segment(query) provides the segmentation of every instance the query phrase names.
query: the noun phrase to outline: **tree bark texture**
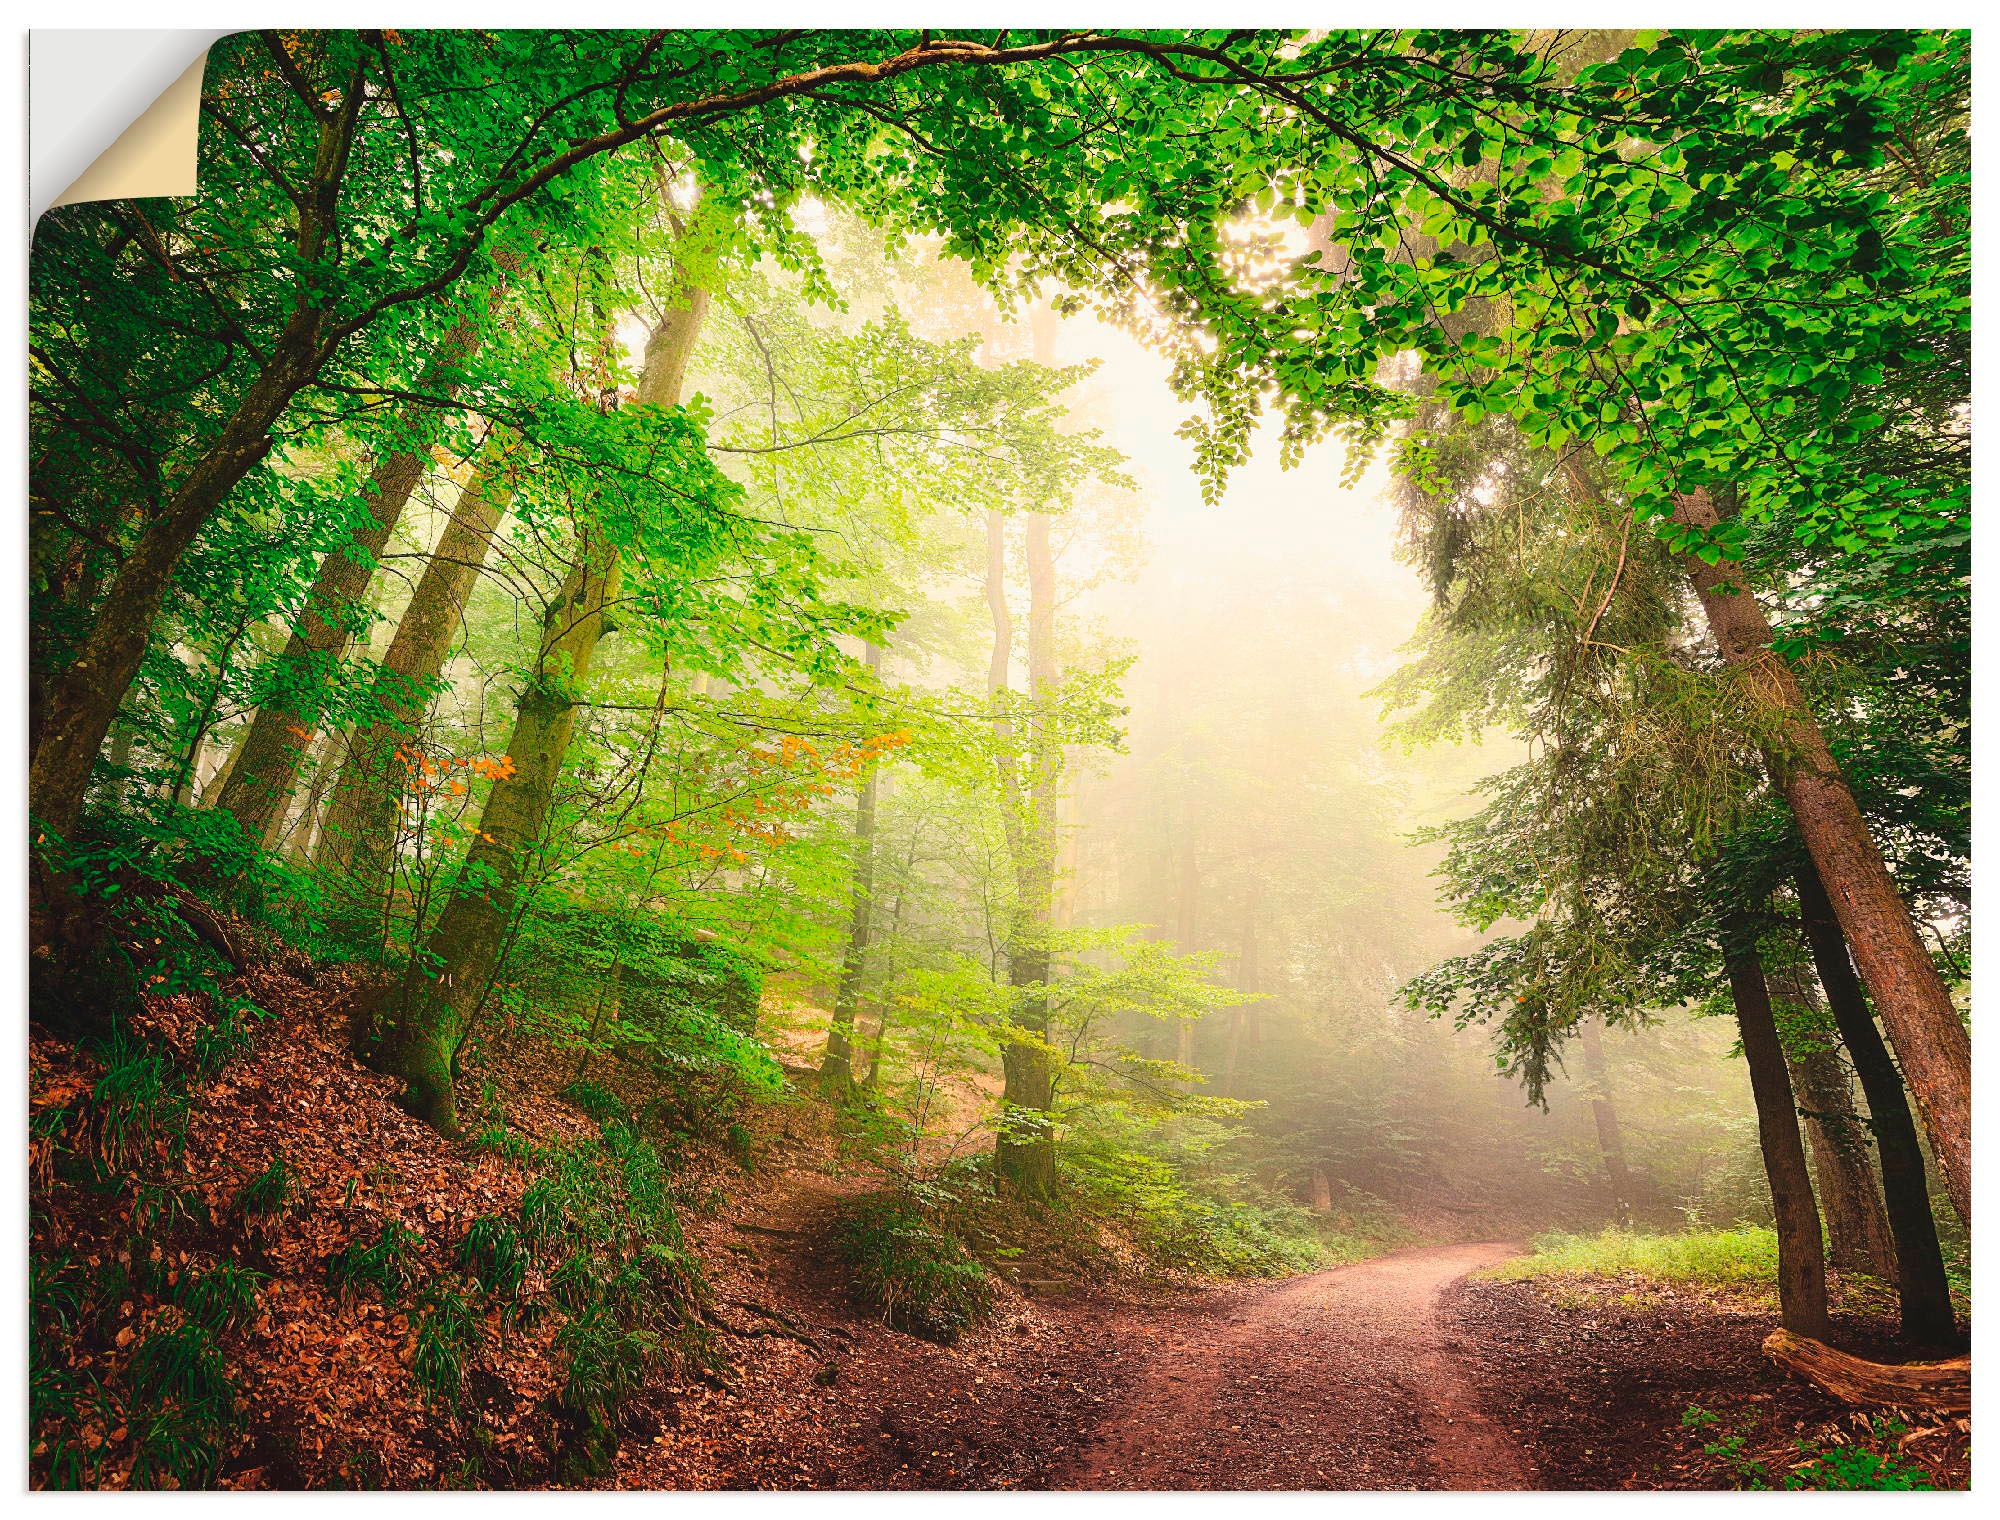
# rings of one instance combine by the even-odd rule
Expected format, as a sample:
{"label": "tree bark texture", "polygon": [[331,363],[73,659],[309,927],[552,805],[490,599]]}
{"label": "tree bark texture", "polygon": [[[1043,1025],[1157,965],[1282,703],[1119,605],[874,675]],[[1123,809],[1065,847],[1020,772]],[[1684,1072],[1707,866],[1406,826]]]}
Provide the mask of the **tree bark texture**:
{"label": "tree bark texture", "polygon": [[[408,405],[398,423],[400,442],[376,463],[365,490],[370,518],[349,544],[328,552],[282,652],[273,664],[270,696],[259,709],[233,759],[217,805],[236,818],[246,837],[263,840],[293,791],[302,759],[322,713],[311,692],[325,684],[351,643],[354,612],[365,596],[376,565],[427,467],[430,446],[441,430],[441,415],[434,405]],[[480,346],[480,328],[468,318],[449,331],[438,354],[419,377],[415,388],[428,395],[454,396],[463,381],[459,372]]]}
{"label": "tree bark texture", "polygon": [[1810,862],[1801,865],[1795,878],[1804,932],[1822,989],[1861,1086],[1877,1147],[1883,1186],[1883,1200],[1893,1241],[1903,1335],[1921,1343],[1945,1343],[1956,1335],[1955,1319],[1929,1194],[1925,1161],[1900,1075],[1867,1006],[1830,902]]}
{"label": "tree bark texture", "polygon": [[1881,1194],[1873,1173],[1865,1121],[1855,1112],[1846,1069],[1835,1051],[1823,1047],[1791,1058],[1790,1067],[1800,1106],[1828,1237],[1828,1258],[1831,1266],[1894,1281],[1895,1253]]}
{"label": "tree bark texture", "polygon": [[420,726],[425,703],[458,634],[468,602],[512,493],[504,442],[490,437],[471,477],[454,504],[452,515],[430,557],[379,667],[373,686],[371,709],[381,715],[358,729],[350,740],[321,830],[315,861],[339,880],[345,896],[374,910],[386,892],[397,849],[398,819],[409,778],[408,749]]}
{"label": "tree bark texture", "polygon": [[[1688,560],[1689,574],[1717,644],[1728,662],[1743,672],[1746,689],[1771,726],[1776,776],[1863,981],[1884,1024],[1922,1118],[1954,1207],[1962,1219],[1970,1220],[1970,1037],[1792,670],[1773,649],[1770,623],[1753,594],[1732,582],[1737,568]],[[1716,527],[1719,516],[1705,489],[1680,497],[1674,520],[1700,528]]]}
{"label": "tree bark texture", "polygon": [[1847,1404],[1924,1410],[1943,1415],[1962,1415],[1970,1413],[1970,1357],[1962,1356],[1938,1362],[1887,1364],[1866,1361],[1825,1345],[1822,1341],[1780,1329],[1766,1338],[1762,1347],[1765,1356]]}
{"label": "tree bark texture", "polygon": [[1828,1329],[1824,1252],[1821,1227],[1796,1114],[1794,1097],[1760,959],[1749,945],[1736,942],[1725,949],[1726,967],[1756,1106],[1760,1144],[1773,1205],[1778,1241],[1781,1324],[1800,1335],[1823,1337]]}

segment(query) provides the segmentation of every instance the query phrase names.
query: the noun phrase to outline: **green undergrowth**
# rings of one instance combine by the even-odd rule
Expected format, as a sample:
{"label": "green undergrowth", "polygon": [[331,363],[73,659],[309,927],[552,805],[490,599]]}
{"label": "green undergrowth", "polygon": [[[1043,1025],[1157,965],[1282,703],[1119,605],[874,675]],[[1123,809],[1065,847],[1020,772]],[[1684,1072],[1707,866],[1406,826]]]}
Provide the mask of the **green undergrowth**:
{"label": "green undergrowth", "polygon": [[[31,1254],[30,1397],[34,1482],[42,1488],[213,1488],[249,1436],[290,1452],[290,1432],[256,1431],[241,1394],[242,1332],[258,1315],[263,1241],[303,1204],[292,1164],[280,1153],[213,1204],[196,1183],[190,1128],[204,1082],[249,1049],[250,1027],[228,1003],[216,1015],[219,1038],[180,1038],[181,1050],[121,1019],[83,1046],[100,1068],[86,1091],[38,1110],[33,1121],[36,1246]],[[553,1147],[527,1141],[497,1118],[479,1138],[530,1174],[517,1206],[474,1219],[456,1239],[423,1236],[395,1218],[362,1219],[320,1263],[321,1282],[341,1302],[378,1302],[408,1326],[402,1355],[439,1441],[458,1453],[457,1486],[588,1481],[611,1470],[622,1404],[653,1374],[672,1369],[713,1377],[722,1366],[703,1321],[709,1286],[681,1231],[676,1115],[637,1115],[607,1090],[585,1086],[569,1095],[597,1121],[594,1136]],[[546,1467],[507,1457],[466,1394],[475,1368],[504,1383],[513,1329],[552,1316],[559,1382],[538,1416],[549,1434]],[[367,1476],[368,1452],[337,1467]],[[331,1470],[298,1475],[306,1484],[338,1478]]]}
{"label": "green undergrowth", "polygon": [[1749,1410],[1732,1420],[1699,1405],[1690,1405],[1680,1418],[1682,1428],[1709,1436],[1701,1451],[1721,1464],[1735,1489],[1749,1491],[1933,1491],[1929,1473],[1901,1457],[1899,1443],[1911,1427],[1891,1416],[1859,1416],[1859,1429],[1818,1438],[1794,1437],[1792,1459],[1757,1453],[1752,1446],[1760,1417]]}
{"label": "green undergrowth", "polygon": [[1767,1227],[1741,1226],[1731,1229],[1653,1234],[1608,1227],[1594,1235],[1552,1231],[1534,1238],[1529,1253],[1485,1270],[1480,1276],[1503,1281],[1590,1277],[1636,1277],[1671,1285],[1770,1291],[1777,1278],[1777,1246],[1775,1232]]}
{"label": "green undergrowth", "polygon": [[[228,1350],[230,1339],[255,1317],[265,1274],[233,1258],[234,1242],[187,1171],[189,1127],[196,1100],[191,1084],[211,1078],[251,1046],[243,1000],[212,997],[212,1020],[182,1052],[115,1015],[104,1033],[83,1044],[100,1068],[86,1094],[41,1108],[31,1126],[35,1178],[29,1316],[29,1382],[32,1467],[40,1486],[61,1489],[121,1486],[174,1489],[211,1487],[246,1421]],[[95,1223],[92,1233],[55,1250],[46,1240],[52,1193],[59,1188]]]}
{"label": "green undergrowth", "polygon": [[1177,1118],[1164,1122],[1140,1120],[1105,1105],[1086,1114],[1060,1156],[1065,1182],[1077,1201],[1126,1233],[1150,1261],[1170,1271],[1215,1278],[1283,1276],[1376,1253],[1358,1228],[1351,1236],[1324,1229],[1319,1218],[1292,1199],[1267,1189],[1231,1160],[1239,1130],[1204,1118]]}
{"label": "green undergrowth", "polygon": [[[672,1366],[714,1371],[719,1362],[702,1318],[710,1291],[700,1263],[687,1246],[676,1201],[672,1158],[613,1093],[588,1084],[573,1084],[567,1095],[599,1123],[597,1137],[567,1145],[536,1146],[496,1123],[481,1132],[479,1143],[534,1170],[514,1218],[487,1217],[473,1221],[455,1247],[454,1264],[467,1296],[524,1315],[559,1309],[564,1318],[554,1343],[563,1360],[563,1382],[550,1403],[558,1424],[557,1475],[565,1483],[604,1475],[615,1460],[619,1407],[653,1372]],[[455,1294],[433,1291],[419,1324],[414,1370],[435,1398],[452,1399],[463,1382],[466,1349],[480,1333]],[[538,1267],[546,1289],[532,1301],[522,1299],[531,1267]]]}
{"label": "green undergrowth", "polygon": [[930,1181],[912,1181],[868,1196],[849,1206],[833,1234],[834,1249],[850,1270],[854,1296],[865,1307],[880,1314],[886,1323],[924,1339],[948,1345],[991,1314],[994,1293],[986,1271],[954,1228],[955,1219],[980,1183],[973,1169],[961,1167]]}

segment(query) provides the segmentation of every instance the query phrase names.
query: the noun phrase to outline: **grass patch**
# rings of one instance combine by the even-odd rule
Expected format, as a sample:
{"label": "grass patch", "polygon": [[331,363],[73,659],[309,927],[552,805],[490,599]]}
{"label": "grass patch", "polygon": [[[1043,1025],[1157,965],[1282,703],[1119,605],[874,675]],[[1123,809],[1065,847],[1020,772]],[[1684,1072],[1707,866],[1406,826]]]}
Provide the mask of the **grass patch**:
{"label": "grass patch", "polygon": [[1714,1287],[1768,1289],[1776,1282],[1777,1248],[1775,1232],[1767,1227],[1744,1226],[1732,1229],[1649,1235],[1610,1227],[1594,1235],[1554,1232],[1535,1237],[1530,1254],[1491,1267],[1479,1275],[1503,1281],[1574,1277],[1638,1277],[1669,1284]]}
{"label": "grass patch", "polygon": [[934,1211],[902,1192],[888,1192],[866,1199],[854,1207],[835,1233],[835,1247],[852,1272],[855,1295],[863,1304],[880,1312],[885,1322],[917,1337],[948,1346],[991,1311],[992,1291],[985,1271],[957,1237],[942,1226]]}

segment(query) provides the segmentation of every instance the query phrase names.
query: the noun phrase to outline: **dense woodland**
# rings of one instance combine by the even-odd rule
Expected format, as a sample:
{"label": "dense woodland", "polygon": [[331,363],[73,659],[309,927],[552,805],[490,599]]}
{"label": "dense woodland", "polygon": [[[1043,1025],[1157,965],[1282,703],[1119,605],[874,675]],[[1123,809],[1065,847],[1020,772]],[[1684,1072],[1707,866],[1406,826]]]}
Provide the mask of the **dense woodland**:
{"label": "dense woodland", "polygon": [[[1889,1366],[1963,1349],[1969,1200],[1969,41],[1940,32],[497,31],[240,32],[209,55],[196,197],[66,205],[40,221],[31,272],[29,715],[33,1474],[45,1486],[495,1486],[722,1482],[663,1462],[633,1416],[784,1342],[836,1389],[826,1338],[773,1291],[729,1288],[702,1222],[816,1175],[829,1211],[754,1230],[811,1237],[869,1317],[948,1347],[1055,1280],[1276,1278],[1436,1241],[1751,1239],[1799,1372],[1855,1403],[1951,1411],[1964,1371]],[[397,1393],[335,1369],[318,1416],[258,1371],[337,1335],[375,1337]],[[324,1437],[372,1399],[415,1411],[397,1435]]]}

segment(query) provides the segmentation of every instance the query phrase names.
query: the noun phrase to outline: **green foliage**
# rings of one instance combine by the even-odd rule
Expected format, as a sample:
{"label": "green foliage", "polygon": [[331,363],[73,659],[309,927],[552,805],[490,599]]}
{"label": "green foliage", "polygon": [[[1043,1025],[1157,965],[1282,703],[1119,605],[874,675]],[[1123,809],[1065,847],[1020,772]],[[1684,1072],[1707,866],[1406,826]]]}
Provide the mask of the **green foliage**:
{"label": "green foliage", "polygon": [[617,1120],[629,1120],[630,1115],[621,1099],[600,1085],[580,1078],[561,1088],[558,1094],[584,1112],[588,1117],[601,1123]]}
{"label": "green foliage", "polygon": [[191,1320],[179,1327],[151,1332],[134,1350],[128,1373],[134,1403],[130,1417],[136,1442],[134,1486],[157,1487],[169,1480],[174,1488],[211,1487],[230,1439],[242,1425],[235,1388],[209,1326]]}
{"label": "green foliage", "polygon": [[173,1291],[173,1298],[192,1322],[216,1334],[240,1328],[252,1318],[257,1310],[259,1289],[267,1275],[226,1260],[206,1270],[184,1269]]}
{"label": "green foliage", "polygon": [[291,1201],[295,1180],[283,1154],[276,1154],[264,1170],[244,1184],[237,1194],[237,1208],[247,1215],[271,1215],[283,1211]]}
{"label": "green foliage", "polygon": [[924,1339],[948,1346],[991,1313],[992,1293],[985,1271],[940,1217],[954,1200],[903,1190],[872,1195],[849,1208],[834,1234],[834,1246],[852,1273],[855,1295],[862,1304],[879,1312],[886,1323]]}
{"label": "green foliage", "polygon": [[1933,1490],[1927,1473],[1902,1459],[1896,1443],[1910,1428],[1891,1416],[1869,1416],[1859,1436],[1838,1435],[1830,1440],[1794,1439],[1794,1446],[1801,1460],[1787,1465],[1775,1483],[1769,1463],[1750,1454],[1748,1446],[1759,1420],[1753,1411],[1743,1411],[1733,1428],[1722,1416],[1699,1405],[1689,1405],[1679,1420],[1684,1429],[1715,1434],[1701,1449],[1724,1466],[1738,1490],[1877,1491]]}
{"label": "green foliage", "polygon": [[520,1292],[526,1275],[528,1260],[517,1231],[509,1221],[491,1216],[483,1216],[472,1221],[456,1250],[457,1264],[471,1274],[480,1289],[491,1296],[513,1300]]}
{"label": "green foliage", "polygon": [[1897,1453],[1897,1439],[1909,1433],[1909,1427],[1895,1417],[1871,1417],[1862,1439],[1821,1446],[1801,1439],[1796,1445],[1805,1462],[1789,1467],[1781,1486],[1787,1489],[1826,1491],[1868,1490],[1873,1491],[1929,1491],[1935,1488],[1923,1470],[1902,1460]]}
{"label": "green foliage", "polygon": [[544,1266],[551,1294],[567,1316],[554,1341],[565,1358],[565,1380],[554,1401],[568,1431],[559,1462],[574,1477],[601,1474],[616,1454],[616,1408],[650,1368],[669,1356],[700,1360],[707,1355],[699,1317],[710,1291],[698,1261],[687,1247],[670,1190],[668,1167],[657,1148],[622,1118],[604,1120],[600,1139],[557,1149],[542,1159],[543,1170],[522,1194],[519,1237],[501,1221],[475,1221],[460,1248],[460,1260],[491,1293],[525,1271],[528,1252]]}
{"label": "green foliage", "polygon": [[417,1282],[415,1257],[420,1245],[420,1236],[396,1220],[384,1220],[374,1241],[365,1245],[358,1236],[328,1259],[326,1271],[329,1286],[345,1297],[353,1295],[365,1285],[374,1287],[384,1304],[393,1306],[401,1302]]}
{"label": "green foliage", "polygon": [[249,1053],[252,1048],[252,1040],[242,1007],[231,1001],[223,1006],[212,1021],[197,1031],[193,1039],[190,1064],[193,1074],[200,1080],[210,1080],[231,1062]]}
{"label": "green foliage", "polygon": [[99,1154],[109,1166],[134,1167],[161,1148],[176,1158],[186,1147],[190,1103],[183,1077],[167,1051],[132,1034],[122,1020],[96,1051],[104,1070],[92,1088],[92,1121]]}
{"label": "green foliage", "polygon": [[1307,1209],[1266,1189],[1227,1162],[1228,1147],[1242,1133],[1206,1120],[1190,1117],[1152,1126],[1101,1111],[1087,1116],[1080,1133],[1061,1153],[1066,1177],[1090,1204],[1131,1230],[1137,1243],[1156,1261],[1171,1268],[1211,1276],[1277,1276],[1313,1270],[1325,1264],[1330,1253]]}
{"label": "green foliage", "polygon": [[462,1400],[467,1361],[480,1347],[479,1324],[470,1306],[449,1279],[439,1279],[426,1286],[417,1296],[412,1321],[412,1374],[427,1400],[455,1409]]}
{"label": "green foliage", "polygon": [[1565,1276],[1642,1277],[1673,1284],[1769,1289],[1777,1280],[1777,1244],[1774,1230],[1749,1226],[1726,1230],[1704,1230],[1673,1234],[1640,1234],[1610,1227],[1593,1236],[1556,1232],[1535,1237],[1530,1254],[1488,1268],[1488,1274],[1503,1281]]}

